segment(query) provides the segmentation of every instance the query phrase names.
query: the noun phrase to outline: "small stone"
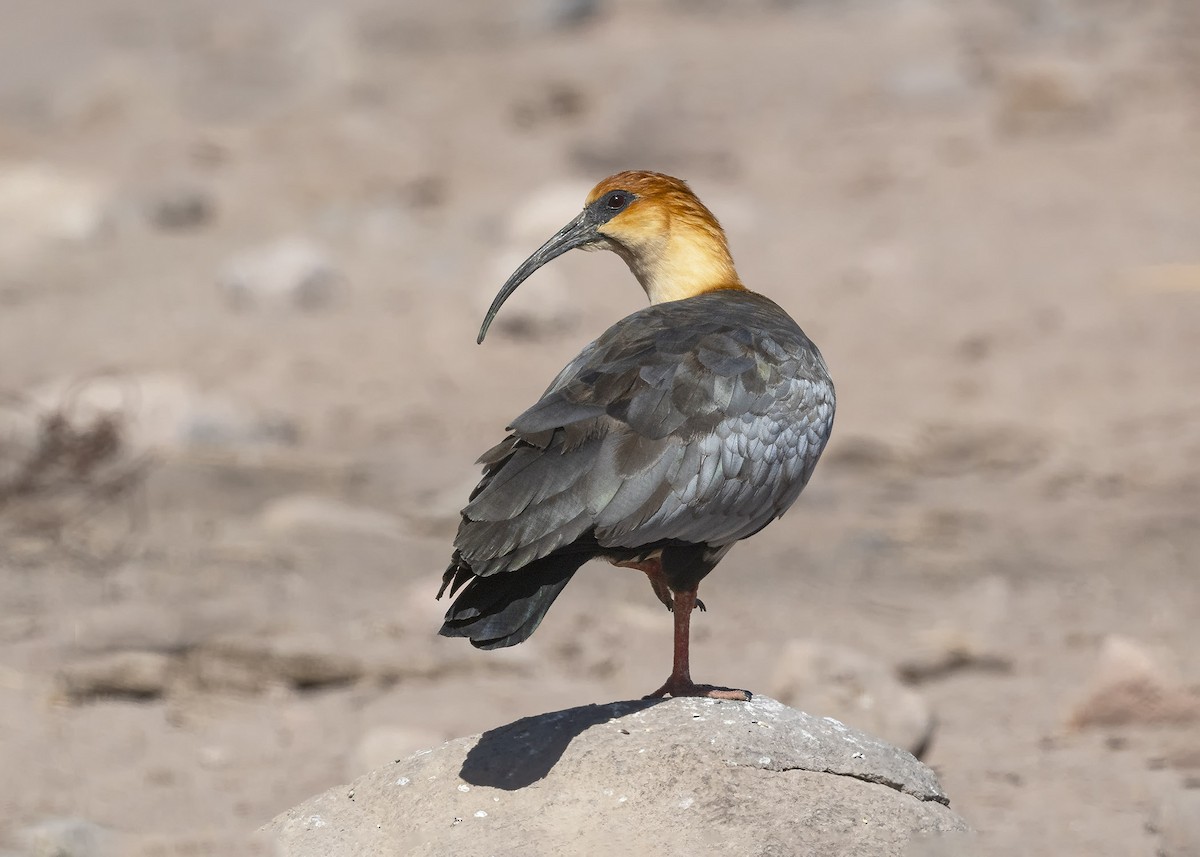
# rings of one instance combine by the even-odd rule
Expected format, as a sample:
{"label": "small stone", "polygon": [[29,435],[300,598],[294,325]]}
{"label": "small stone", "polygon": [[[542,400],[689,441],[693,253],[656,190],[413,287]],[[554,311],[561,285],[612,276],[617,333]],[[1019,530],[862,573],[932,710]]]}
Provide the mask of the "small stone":
{"label": "small stone", "polygon": [[1190,691],[1145,647],[1133,640],[1115,635],[1104,639],[1095,670],[1080,700],[1072,709],[1068,721],[1073,728],[1125,726],[1132,724],[1183,724],[1200,722],[1200,695]]}
{"label": "small stone", "polygon": [[164,230],[181,230],[198,228],[211,222],[215,215],[216,209],[215,199],[207,189],[198,185],[184,184],[177,184],[160,188],[147,195],[143,203],[145,217],[151,225]]}
{"label": "small stone", "polygon": [[891,742],[917,755],[928,745],[933,729],[933,718],[927,702],[919,693],[902,685],[887,665],[850,649],[809,640],[793,640],[784,647],[769,690],[782,701],[819,716],[830,717]]}
{"label": "small stone", "polygon": [[237,309],[289,309],[314,310],[330,305],[345,282],[326,251],[309,240],[299,237],[287,237],[265,245],[244,251],[227,262],[218,277],[218,284],[229,305]]}
{"label": "small stone", "polygon": [[102,655],[68,665],[59,672],[59,680],[68,698],[75,702],[85,702],[100,697],[129,697],[143,699],[154,698],[164,694],[171,671],[173,659],[164,653],[141,651],[127,651]]}

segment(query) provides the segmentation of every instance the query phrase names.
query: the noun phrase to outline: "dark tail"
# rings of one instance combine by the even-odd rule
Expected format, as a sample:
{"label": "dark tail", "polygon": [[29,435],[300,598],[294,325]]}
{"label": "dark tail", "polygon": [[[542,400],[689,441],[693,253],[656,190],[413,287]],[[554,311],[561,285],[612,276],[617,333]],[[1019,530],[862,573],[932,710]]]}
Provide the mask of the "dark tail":
{"label": "dark tail", "polygon": [[481,577],[475,576],[457,552],[445,575],[439,598],[449,585],[452,596],[466,582],[447,612],[440,634],[449,637],[469,637],[473,646],[482,649],[495,649],[515,645],[527,639],[539,625],[549,608],[577,570],[591,557],[585,553],[552,554],[518,569]]}

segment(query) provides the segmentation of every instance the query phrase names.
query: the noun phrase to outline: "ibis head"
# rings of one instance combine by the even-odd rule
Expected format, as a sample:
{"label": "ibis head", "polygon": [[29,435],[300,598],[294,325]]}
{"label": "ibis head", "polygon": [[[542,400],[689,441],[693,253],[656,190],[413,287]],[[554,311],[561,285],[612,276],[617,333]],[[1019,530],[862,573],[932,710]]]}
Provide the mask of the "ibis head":
{"label": "ibis head", "polygon": [[572,249],[609,249],[623,258],[653,304],[684,299],[717,290],[744,288],[736,273],[723,228],[683,180],[650,171],[624,171],[604,179],[589,192],[582,211],[521,264],[500,289],[483,322],[477,340],[481,344],[500,307],[524,280],[546,263]]}

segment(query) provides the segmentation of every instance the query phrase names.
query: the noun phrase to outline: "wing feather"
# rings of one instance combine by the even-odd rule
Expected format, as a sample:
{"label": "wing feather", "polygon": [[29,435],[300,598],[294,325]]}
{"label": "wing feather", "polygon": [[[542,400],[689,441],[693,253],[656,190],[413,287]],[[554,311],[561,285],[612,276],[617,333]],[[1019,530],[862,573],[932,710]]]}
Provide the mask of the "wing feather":
{"label": "wing feather", "polygon": [[455,545],[477,575],[514,570],[586,537],[603,548],[637,548],[666,540],[722,546],[749,536],[786,511],[806,483],[828,437],[834,414],[834,391],[820,355],[790,318],[764,297],[746,295],[706,296],[650,307],[624,320],[587,348],[563,370],[536,404],[512,421],[512,435],[483,456],[484,478],[465,510]]}

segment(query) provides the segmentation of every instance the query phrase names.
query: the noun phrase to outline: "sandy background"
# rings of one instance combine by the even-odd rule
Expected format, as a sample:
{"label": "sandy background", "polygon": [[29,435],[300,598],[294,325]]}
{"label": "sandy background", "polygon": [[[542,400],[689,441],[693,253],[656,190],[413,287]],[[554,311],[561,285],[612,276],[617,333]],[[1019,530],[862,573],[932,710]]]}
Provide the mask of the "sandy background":
{"label": "sandy background", "polygon": [[[1000,854],[1181,855],[1200,811],[1200,195],[1200,7],[1188,0],[888,0],[849,2],[538,0],[506,3],[117,0],[0,3],[0,812],[15,844],[47,830],[116,831],[132,853],[231,853],[228,841],[306,797],[409,751],[557,707],[634,697],[655,687],[668,672],[670,623],[639,574],[595,565],[576,578],[529,644],[497,654],[434,637],[440,609],[432,599],[478,456],[584,343],[645,299],[616,256],[571,254],[525,284],[482,349],[473,341],[483,310],[512,266],[575,213],[588,186],[618,168],[655,168],[685,177],[725,224],[744,281],[787,307],[824,352],[840,392],[834,439],[806,494],[786,518],[735,550],[706,582],[692,650],[696,678],[778,693],[794,639],[841,647],[906,680],[935,720],[927,753],[953,802]],[[860,692],[863,708],[889,708],[890,685]]]}

